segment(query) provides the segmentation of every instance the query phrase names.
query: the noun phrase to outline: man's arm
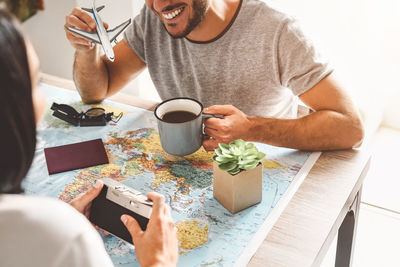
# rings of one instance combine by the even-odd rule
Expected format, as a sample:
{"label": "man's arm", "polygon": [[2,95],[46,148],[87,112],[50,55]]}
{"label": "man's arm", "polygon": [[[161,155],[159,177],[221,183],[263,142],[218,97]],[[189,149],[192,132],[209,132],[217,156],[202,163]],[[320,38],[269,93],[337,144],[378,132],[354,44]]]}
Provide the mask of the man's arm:
{"label": "man's arm", "polygon": [[[145,68],[146,64],[136,55],[124,40],[119,43],[114,47],[115,61],[113,62],[107,60],[104,56],[100,56],[101,46],[97,45],[93,47],[91,42],[66,30],[66,35],[72,46],[76,49],[73,73],[74,80],[83,102],[88,103],[99,102],[118,91]],[[93,18],[86,12],[79,8],[74,8],[70,15],[66,17],[66,26],[93,32],[97,29]]]}
{"label": "man's arm", "polygon": [[300,99],[307,105],[315,111],[307,116],[295,119],[285,119],[265,118],[248,116],[233,106],[212,106],[206,109],[204,113],[221,114],[225,114],[224,119],[208,119],[205,123],[205,133],[213,138],[209,140],[205,140],[203,144],[206,149],[210,150],[216,147],[219,142],[228,143],[239,138],[249,141],[261,142],[277,146],[287,147],[305,150],[331,150],[352,148],[360,145],[362,141],[364,133],[361,121],[357,111],[345,90],[338,85],[332,76],[328,76],[322,80],[312,88],[300,96]]}
{"label": "man's arm", "polygon": [[107,60],[105,56],[100,56],[99,50],[102,48],[98,45],[92,51],[86,52],[76,51],[73,74],[74,80],[83,102],[90,103],[99,102],[119,91],[121,89],[131,80],[137,76],[146,66],[144,62],[136,55],[124,40],[123,40],[114,47],[115,61],[113,62]]}

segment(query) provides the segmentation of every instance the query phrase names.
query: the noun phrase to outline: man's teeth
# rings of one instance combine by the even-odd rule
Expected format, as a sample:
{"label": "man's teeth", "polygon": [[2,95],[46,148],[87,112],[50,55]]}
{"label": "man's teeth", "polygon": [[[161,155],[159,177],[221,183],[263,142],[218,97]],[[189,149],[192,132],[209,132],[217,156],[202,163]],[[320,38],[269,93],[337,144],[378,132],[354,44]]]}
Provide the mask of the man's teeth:
{"label": "man's teeth", "polygon": [[162,14],[164,18],[168,19],[172,19],[182,12],[183,8],[183,7],[167,14]]}

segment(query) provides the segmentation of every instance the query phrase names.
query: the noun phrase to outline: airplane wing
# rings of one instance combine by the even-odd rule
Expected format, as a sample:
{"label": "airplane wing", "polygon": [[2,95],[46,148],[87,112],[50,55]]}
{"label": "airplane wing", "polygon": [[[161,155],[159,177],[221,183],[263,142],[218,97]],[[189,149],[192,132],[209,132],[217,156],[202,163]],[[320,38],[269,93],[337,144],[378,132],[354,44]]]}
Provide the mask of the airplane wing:
{"label": "airplane wing", "polygon": [[71,32],[79,35],[94,42],[101,44],[100,40],[99,39],[98,34],[95,32],[88,32],[69,27],[65,27],[67,30]]}
{"label": "airplane wing", "polygon": [[113,42],[120,33],[131,23],[131,19],[130,19],[117,26],[113,29],[107,31],[109,38],[110,42]]}
{"label": "airplane wing", "polygon": [[[81,9],[87,12],[92,13],[93,13],[91,8],[84,8],[82,7]],[[98,12],[102,10],[105,6],[103,5],[104,6],[97,7],[96,10]]]}
{"label": "airplane wing", "polygon": [[96,11],[99,12],[106,6],[104,4],[103,6],[98,7],[97,6]]}

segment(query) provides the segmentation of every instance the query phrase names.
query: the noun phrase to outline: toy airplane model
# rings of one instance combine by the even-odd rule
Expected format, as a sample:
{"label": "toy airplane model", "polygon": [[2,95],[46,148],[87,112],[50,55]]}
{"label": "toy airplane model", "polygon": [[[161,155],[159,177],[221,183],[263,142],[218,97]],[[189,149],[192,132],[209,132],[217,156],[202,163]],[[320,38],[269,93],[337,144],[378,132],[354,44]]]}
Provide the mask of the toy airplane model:
{"label": "toy airplane model", "polygon": [[88,32],[69,27],[66,27],[66,29],[85,38],[102,45],[104,52],[106,56],[110,61],[114,61],[115,58],[111,42],[116,42],[116,37],[131,23],[131,19],[124,22],[120,25],[110,30],[106,30],[103,23],[101,18],[98,13],[101,10],[105,7],[104,5],[96,8],[95,4],[95,0],[93,0],[93,9],[85,8],[81,8],[86,11],[93,14],[94,19],[96,23],[96,32]]}

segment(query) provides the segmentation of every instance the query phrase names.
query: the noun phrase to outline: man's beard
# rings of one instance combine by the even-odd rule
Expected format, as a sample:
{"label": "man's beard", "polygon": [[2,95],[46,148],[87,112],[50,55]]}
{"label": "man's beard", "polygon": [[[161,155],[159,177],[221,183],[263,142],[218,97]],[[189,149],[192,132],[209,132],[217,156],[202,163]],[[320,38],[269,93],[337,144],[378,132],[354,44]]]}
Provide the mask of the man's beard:
{"label": "man's beard", "polygon": [[188,35],[204,18],[209,6],[209,1],[207,0],[193,0],[193,9],[194,13],[192,18],[190,18],[186,27],[182,32],[172,35],[167,29],[163,23],[164,27],[170,36],[177,39],[178,38],[182,38]]}

